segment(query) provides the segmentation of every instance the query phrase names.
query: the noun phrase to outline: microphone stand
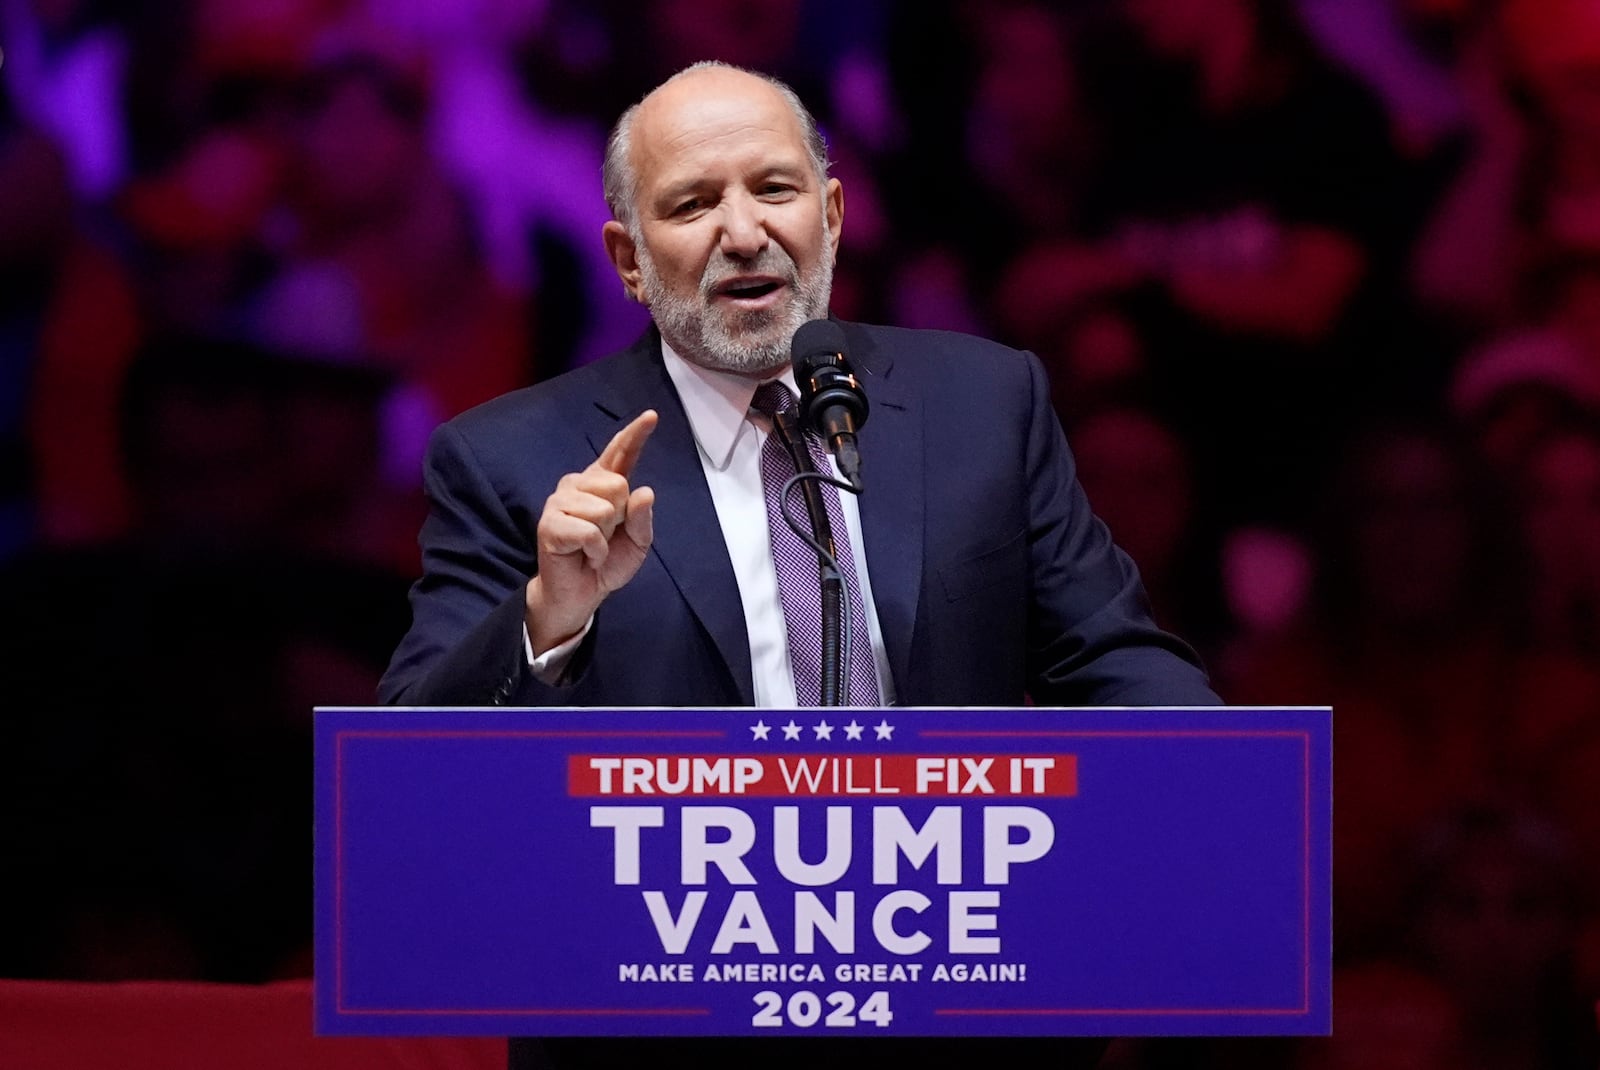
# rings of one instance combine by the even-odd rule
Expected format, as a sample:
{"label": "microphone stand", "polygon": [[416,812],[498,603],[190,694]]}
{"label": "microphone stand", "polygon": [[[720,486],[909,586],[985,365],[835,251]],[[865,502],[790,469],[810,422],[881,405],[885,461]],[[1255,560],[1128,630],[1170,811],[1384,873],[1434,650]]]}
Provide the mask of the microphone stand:
{"label": "microphone stand", "polygon": [[821,673],[818,702],[823,706],[841,706],[849,703],[849,666],[844,654],[848,646],[849,617],[844,608],[844,582],[836,563],[834,539],[818,481],[824,477],[816,470],[792,409],[774,415],[774,432],[793,460],[797,474],[792,481],[800,482],[814,538],[808,538],[789,517],[780,499],[780,511],[800,535],[818,551],[818,560],[821,608]]}

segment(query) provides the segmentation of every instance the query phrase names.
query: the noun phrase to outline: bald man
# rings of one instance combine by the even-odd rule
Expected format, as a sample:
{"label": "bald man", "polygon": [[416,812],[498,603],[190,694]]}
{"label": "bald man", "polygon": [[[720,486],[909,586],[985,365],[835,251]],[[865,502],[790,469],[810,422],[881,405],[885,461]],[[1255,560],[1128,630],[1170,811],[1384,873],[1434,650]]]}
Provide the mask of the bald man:
{"label": "bald man", "polygon": [[[626,295],[650,308],[654,328],[629,350],[461,415],[435,432],[425,474],[431,510],[421,535],[425,571],[412,592],[414,621],[379,689],[384,702],[423,705],[792,707],[817,692],[806,672],[796,673],[771,544],[760,457],[773,423],[753,406],[758,388],[776,381],[794,389],[789,343],[802,323],[826,316],[846,203],[813,118],[790,88],[771,78],[718,64],[699,64],[675,75],[620,118],[608,142],[603,181],[612,217],[601,235]],[[839,322],[873,410],[860,435],[868,491],[838,501],[840,558],[849,557],[854,620],[872,655],[857,703],[912,706],[1205,705],[1218,703],[1189,648],[1152,624],[1136,570],[1088,509],[1037,358],[974,337]],[[630,1066],[678,1055],[700,1066],[864,1066],[888,1057],[980,1059],[1009,1067],[1093,1065],[1099,1045],[1051,1041],[785,1041],[513,1041],[513,1065]]]}

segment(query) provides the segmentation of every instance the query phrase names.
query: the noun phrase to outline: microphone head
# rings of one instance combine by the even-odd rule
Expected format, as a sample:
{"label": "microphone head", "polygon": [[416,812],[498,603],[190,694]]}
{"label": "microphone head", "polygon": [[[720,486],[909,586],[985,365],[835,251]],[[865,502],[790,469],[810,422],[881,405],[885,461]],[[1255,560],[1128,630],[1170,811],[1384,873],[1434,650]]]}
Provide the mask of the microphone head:
{"label": "microphone head", "polygon": [[797,371],[804,359],[815,356],[836,357],[844,355],[846,351],[846,341],[841,326],[831,319],[817,319],[803,323],[794,333],[791,345],[792,359]]}
{"label": "microphone head", "polygon": [[833,406],[841,406],[846,410],[855,429],[865,424],[869,409],[867,398],[847,359],[844,332],[835,321],[822,319],[805,322],[796,332],[791,343],[791,357],[799,392],[798,409],[802,425],[826,436],[819,423],[823,411]]}

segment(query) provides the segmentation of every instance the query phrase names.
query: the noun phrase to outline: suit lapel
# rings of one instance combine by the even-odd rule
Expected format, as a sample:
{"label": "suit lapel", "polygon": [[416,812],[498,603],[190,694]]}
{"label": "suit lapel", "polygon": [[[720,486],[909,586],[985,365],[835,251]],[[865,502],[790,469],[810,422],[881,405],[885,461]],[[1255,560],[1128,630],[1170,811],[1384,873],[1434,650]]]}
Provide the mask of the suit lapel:
{"label": "suit lapel", "polygon": [[619,429],[645,409],[655,408],[660,419],[633,472],[632,485],[654,487],[657,497],[652,552],[717,648],[744,703],[753,705],[754,697],[748,639],[737,585],[689,423],[660,357],[658,337],[653,329],[621,359],[609,364],[607,380],[596,401],[598,419],[588,435],[597,455]]}
{"label": "suit lapel", "polygon": [[843,323],[851,344],[851,357],[871,407],[859,436],[863,457],[863,481],[866,488],[858,500],[871,585],[897,695],[904,696],[908,692],[912,642],[921,587],[926,496],[923,427],[920,399],[906,387],[905,377],[894,377],[892,355],[875,343],[865,330]]}

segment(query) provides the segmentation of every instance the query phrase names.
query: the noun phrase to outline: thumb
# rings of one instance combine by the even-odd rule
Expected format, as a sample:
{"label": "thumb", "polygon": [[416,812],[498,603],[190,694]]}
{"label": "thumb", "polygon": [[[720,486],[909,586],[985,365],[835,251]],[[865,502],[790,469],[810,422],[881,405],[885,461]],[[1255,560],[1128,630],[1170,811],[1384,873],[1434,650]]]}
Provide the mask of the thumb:
{"label": "thumb", "polygon": [[652,487],[640,487],[631,492],[628,499],[624,524],[624,529],[629,539],[642,550],[648,549],[653,541],[653,512],[655,496]]}

